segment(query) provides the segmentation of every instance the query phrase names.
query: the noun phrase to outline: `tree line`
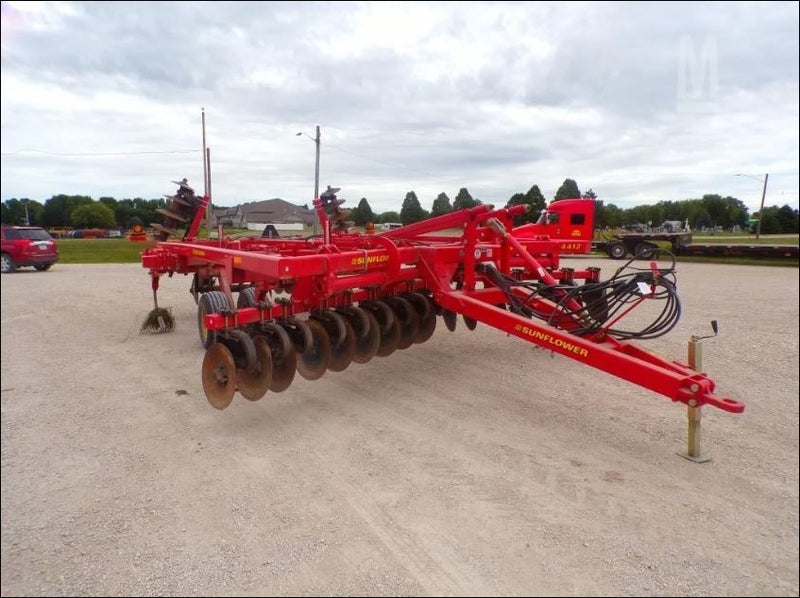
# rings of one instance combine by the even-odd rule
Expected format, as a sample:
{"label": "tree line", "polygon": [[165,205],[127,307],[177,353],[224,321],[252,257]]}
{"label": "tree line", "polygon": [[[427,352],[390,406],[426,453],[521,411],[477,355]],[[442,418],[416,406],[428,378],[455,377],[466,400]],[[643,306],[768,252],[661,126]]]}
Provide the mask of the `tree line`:
{"label": "tree line", "polygon": [[[77,228],[130,229],[135,225],[162,221],[157,208],[168,208],[166,199],[117,199],[103,196],[96,201],[87,195],[54,195],[42,203],[35,200],[14,198],[2,202],[2,223],[17,225],[28,223],[46,228]],[[676,201],[665,201],[623,209],[599,199],[592,188],[582,194],[575,180],[567,178],[557,190],[552,201],[574,198],[595,199],[595,227],[600,228],[619,228],[637,225],[658,226],[666,221],[687,221],[693,230],[718,227],[728,230],[738,226],[743,231],[752,228],[753,219],[760,216],[757,212],[751,215],[747,207],[737,198],[715,194],[706,194],[699,198]],[[366,198],[361,198],[350,217],[358,227],[371,223],[399,222],[405,225],[466,208],[471,208],[482,204],[481,199],[473,198],[466,187],[461,187],[452,201],[444,191],[433,199],[429,210],[424,209],[414,190],[407,192],[399,210],[375,213]],[[787,205],[779,206],[764,207],[760,233],[767,234],[800,233],[798,210]],[[516,225],[535,221],[548,202],[537,185],[533,184],[527,191],[513,194],[502,207],[526,204],[530,209],[514,221]]]}

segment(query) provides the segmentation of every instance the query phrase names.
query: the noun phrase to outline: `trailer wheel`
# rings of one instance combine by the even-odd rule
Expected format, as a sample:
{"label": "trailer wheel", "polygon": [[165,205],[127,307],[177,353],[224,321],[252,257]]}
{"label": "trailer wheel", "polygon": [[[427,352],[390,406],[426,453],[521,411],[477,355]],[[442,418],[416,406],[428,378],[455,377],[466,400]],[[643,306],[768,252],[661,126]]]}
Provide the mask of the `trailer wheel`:
{"label": "trailer wheel", "polygon": [[635,251],[635,255],[637,259],[647,260],[652,258],[656,253],[659,248],[658,246],[652,243],[646,242],[641,242],[636,245]]}
{"label": "trailer wheel", "polygon": [[220,313],[224,311],[232,311],[227,296],[221,291],[211,291],[202,295],[198,303],[198,329],[201,342],[204,348],[209,349],[218,339],[218,332],[206,329],[204,320],[206,314]]}
{"label": "trailer wheel", "polygon": [[627,253],[627,249],[623,242],[616,242],[611,244],[610,244],[607,250],[608,256],[612,259],[619,260],[624,258]]}

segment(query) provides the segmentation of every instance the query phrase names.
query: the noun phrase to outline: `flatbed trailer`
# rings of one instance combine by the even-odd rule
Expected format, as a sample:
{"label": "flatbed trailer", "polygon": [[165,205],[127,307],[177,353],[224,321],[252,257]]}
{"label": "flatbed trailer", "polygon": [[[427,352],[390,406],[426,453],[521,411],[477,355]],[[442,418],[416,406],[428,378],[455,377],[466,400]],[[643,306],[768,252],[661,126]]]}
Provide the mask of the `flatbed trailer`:
{"label": "flatbed trailer", "polygon": [[630,257],[637,257],[644,260],[651,259],[660,248],[660,243],[667,242],[670,246],[670,250],[674,255],[687,256],[738,257],[782,259],[798,259],[798,245],[778,245],[727,243],[694,243],[691,232],[662,233],[658,232],[645,232],[643,233],[619,233],[611,237],[592,243],[592,250],[605,253],[613,259],[620,260]]}

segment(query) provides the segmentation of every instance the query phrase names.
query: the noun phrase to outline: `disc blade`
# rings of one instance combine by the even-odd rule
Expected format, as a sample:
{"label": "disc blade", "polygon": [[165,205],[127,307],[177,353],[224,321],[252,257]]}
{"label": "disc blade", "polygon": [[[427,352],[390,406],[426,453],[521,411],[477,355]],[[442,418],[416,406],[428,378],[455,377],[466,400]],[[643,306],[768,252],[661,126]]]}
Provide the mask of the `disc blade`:
{"label": "disc blade", "polygon": [[381,333],[380,342],[376,355],[380,357],[384,357],[392,354],[397,349],[401,334],[399,322],[394,318],[388,331]]}
{"label": "disc blade", "polygon": [[435,331],[437,323],[437,318],[435,312],[431,311],[428,317],[420,320],[418,333],[413,343],[419,344],[424,343],[432,337]]}
{"label": "disc blade", "polygon": [[373,301],[360,304],[361,307],[371,312],[378,322],[381,329],[381,334],[384,334],[390,331],[394,318],[394,313],[388,305],[382,301]]}
{"label": "disc blade", "polygon": [[324,326],[318,321],[310,318],[307,323],[312,335],[312,344],[299,356],[297,364],[297,372],[304,378],[308,380],[315,380],[321,377],[327,369],[331,358],[331,340]]}
{"label": "disc blade", "polygon": [[377,320],[373,314],[366,310],[361,310],[364,314],[368,323],[366,330],[363,332],[361,337],[357,334],[356,346],[353,360],[357,363],[367,363],[376,355],[381,343],[381,335],[380,326]]}
{"label": "disc blade", "polygon": [[465,315],[463,317],[464,322],[466,326],[469,330],[474,331],[477,325],[477,321],[474,319]]}
{"label": "disc blade", "polygon": [[340,343],[331,347],[331,358],[327,369],[334,372],[344,371],[349,366],[353,359],[355,353],[356,341],[355,334],[352,326],[346,318],[340,316],[345,329],[345,333],[344,337]]}
{"label": "disc blade", "polygon": [[251,369],[238,369],[236,373],[237,377],[238,390],[245,398],[251,401],[255,401],[261,399],[266,393],[270,386],[272,380],[273,368],[271,352],[268,344],[265,338],[259,335],[253,339],[256,353],[256,365]]}
{"label": "disc blade", "polygon": [[158,223],[151,223],[150,226],[154,229],[169,236],[181,237],[180,233],[174,229],[168,228]]}
{"label": "disc blade", "polygon": [[338,346],[345,341],[347,333],[343,316],[331,309],[324,309],[310,313],[309,320],[317,320],[322,324],[328,334],[332,348]]}
{"label": "disc blade", "polygon": [[222,343],[214,343],[206,351],[202,366],[202,378],[203,388],[207,399],[212,406],[221,410],[226,408],[231,402],[236,390],[237,383],[236,368],[233,356],[228,348]]}
{"label": "disc blade", "polygon": [[419,330],[419,318],[416,311],[409,301],[402,297],[398,296],[387,300],[387,302],[393,310],[400,325],[400,338],[398,342],[397,348],[402,350],[411,346],[418,334]]}
{"label": "disc blade", "polygon": [[370,325],[366,310],[355,306],[351,305],[337,309],[342,316],[350,322],[357,339],[361,339],[367,336]]}
{"label": "disc blade", "polygon": [[448,330],[452,332],[456,330],[457,317],[456,313],[446,309],[444,309],[442,313],[443,319]]}
{"label": "disc blade", "polygon": [[280,325],[273,323],[264,323],[261,331],[269,345],[272,359],[272,377],[269,390],[273,392],[281,392],[289,388],[294,379],[297,365],[297,353],[287,331]]}
{"label": "disc blade", "polygon": [[186,222],[187,219],[182,216],[182,215],[163,208],[157,208],[156,211],[161,214],[168,218],[182,222]]}
{"label": "disc blade", "polygon": [[280,325],[288,334],[291,341],[294,345],[296,352],[303,353],[313,342],[312,334],[306,321],[294,316],[291,316],[280,320]]}
{"label": "disc blade", "polygon": [[419,344],[428,341],[435,331],[437,318],[434,307],[429,298],[421,293],[414,292],[406,294],[406,297],[416,310],[419,317],[419,329],[417,335],[414,340],[414,343]]}
{"label": "disc blade", "polygon": [[403,295],[403,297],[411,303],[415,309],[420,319],[421,320],[425,319],[430,315],[433,310],[433,307],[429,299],[423,293],[417,292],[411,292]]}

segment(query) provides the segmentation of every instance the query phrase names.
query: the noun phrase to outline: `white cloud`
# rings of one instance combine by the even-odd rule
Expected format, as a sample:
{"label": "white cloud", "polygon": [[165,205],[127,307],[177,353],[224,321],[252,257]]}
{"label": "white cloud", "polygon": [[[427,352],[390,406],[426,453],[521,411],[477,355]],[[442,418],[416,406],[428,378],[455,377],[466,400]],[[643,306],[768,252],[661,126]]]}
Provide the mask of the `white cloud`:
{"label": "white cloud", "polygon": [[[214,3],[2,3],[2,199],[29,197],[44,200],[59,193],[155,198],[171,190],[171,179],[202,180],[200,109],[205,107],[216,205],[278,196],[304,204],[313,196],[314,144],[297,130],[312,136],[318,123],[322,130],[321,185],[339,186],[352,203],[365,196],[375,211],[398,210],[407,191],[414,190],[426,208],[442,190],[452,197],[464,186],[473,196],[498,204],[536,183],[550,198],[567,176],[619,207],[719,193],[738,197],[754,211],[760,202],[759,181],[733,175],[742,172],[761,179],[770,172],[767,204],[798,206],[798,13],[792,3],[520,3],[516,2]],[[687,41],[694,54],[695,81],[707,82],[713,66],[718,86],[698,91],[705,107],[681,106],[678,84]],[[708,39],[717,51],[713,65],[699,52]]]}

